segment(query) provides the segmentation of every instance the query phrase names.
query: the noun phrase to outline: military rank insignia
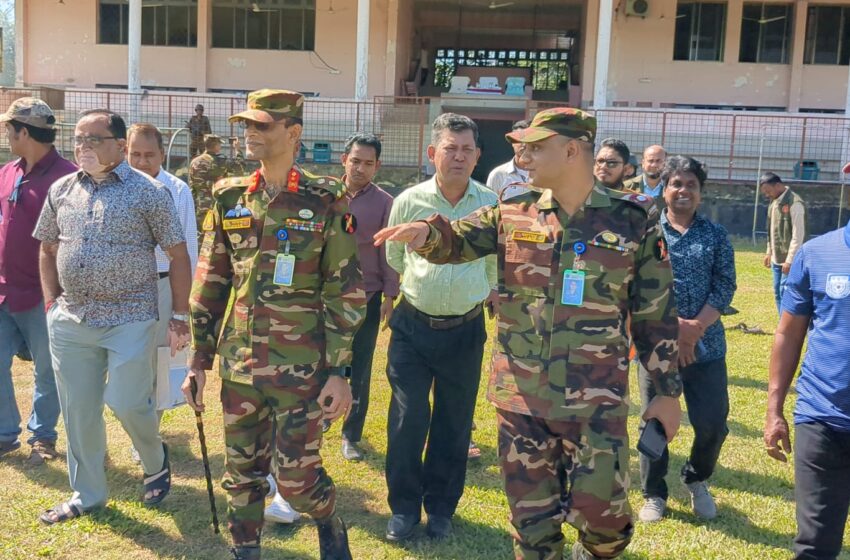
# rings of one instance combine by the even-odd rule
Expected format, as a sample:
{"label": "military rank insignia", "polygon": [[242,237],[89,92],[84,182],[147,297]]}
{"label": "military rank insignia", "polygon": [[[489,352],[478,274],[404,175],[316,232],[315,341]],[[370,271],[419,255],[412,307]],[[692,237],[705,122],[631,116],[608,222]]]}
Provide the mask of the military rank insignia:
{"label": "military rank insignia", "polygon": [[547,238],[546,234],[539,232],[519,230],[514,230],[511,235],[511,239],[515,241],[524,241],[534,243],[541,243],[545,242]]}
{"label": "military rank insignia", "polygon": [[284,228],[291,230],[317,232],[323,231],[324,226],[324,222],[316,222],[291,218],[287,218],[284,223]]}
{"label": "military rank insignia", "polygon": [[347,233],[352,234],[356,232],[357,226],[357,221],[355,216],[350,213],[345,213],[342,217],[343,230]]}
{"label": "military rank insignia", "polygon": [[245,208],[240,204],[238,204],[234,207],[226,212],[223,221],[222,226],[224,230],[231,230],[248,228],[251,226],[252,214],[249,209]]}

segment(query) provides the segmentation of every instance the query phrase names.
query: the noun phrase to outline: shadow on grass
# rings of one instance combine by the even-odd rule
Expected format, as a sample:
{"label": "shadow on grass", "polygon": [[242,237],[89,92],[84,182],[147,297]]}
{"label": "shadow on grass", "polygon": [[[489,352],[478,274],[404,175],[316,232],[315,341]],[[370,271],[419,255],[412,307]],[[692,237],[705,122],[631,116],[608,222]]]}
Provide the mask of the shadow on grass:
{"label": "shadow on grass", "polygon": [[762,391],[766,391],[768,386],[767,379],[763,380],[747,378],[733,375],[728,375],[728,385],[744,388],[757,389]]}
{"label": "shadow on grass", "polygon": [[761,430],[731,419],[727,419],[727,423],[729,430],[729,435],[737,437],[754,439],[758,445],[762,442],[763,434]]}

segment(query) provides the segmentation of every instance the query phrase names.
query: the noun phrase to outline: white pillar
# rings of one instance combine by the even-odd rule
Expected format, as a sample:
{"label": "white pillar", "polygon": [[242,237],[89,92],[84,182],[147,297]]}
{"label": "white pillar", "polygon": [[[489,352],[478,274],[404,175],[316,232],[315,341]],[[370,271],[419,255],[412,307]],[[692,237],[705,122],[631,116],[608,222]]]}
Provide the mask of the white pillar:
{"label": "white pillar", "polygon": [[28,33],[27,27],[28,22],[27,17],[27,8],[24,1],[16,1],[14,5],[15,25],[15,86],[24,86],[27,76],[26,65],[27,61],[26,52],[26,40]]}
{"label": "white pillar", "polygon": [[599,7],[599,22],[597,38],[596,59],[596,67],[594,85],[593,109],[604,109],[608,104],[608,80],[613,17],[613,0],[600,0]]}
{"label": "white pillar", "polygon": [[141,89],[140,76],[141,27],[142,17],[142,0],[129,0],[128,52],[128,90],[135,93]]}
{"label": "white pillar", "polygon": [[357,12],[356,45],[356,65],[355,88],[355,99],[364,101],[367,97],[368,85],[368,66],[370,14],[370,0],[358,0]]}

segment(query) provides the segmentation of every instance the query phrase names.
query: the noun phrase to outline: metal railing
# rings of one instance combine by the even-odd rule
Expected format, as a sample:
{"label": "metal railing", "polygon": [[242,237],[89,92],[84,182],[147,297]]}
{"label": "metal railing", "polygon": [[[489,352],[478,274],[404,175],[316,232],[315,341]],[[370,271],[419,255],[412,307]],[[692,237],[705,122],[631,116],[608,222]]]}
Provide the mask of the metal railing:
{"label": "metal railing", "polygon": [[[842,164],[850,158],[850,120],[841,116],[751,112],[612,108],[595,111],[598,121],[598,138],[615,137],[623,139],[637,155],[650,144],[662,144],[671,153],[688,154],[708,164],[710,180],[755,183],[760,170],[769,170],[793,181],[842,182]],[[399,97],[378,97],[365,101],[324,98],[307,98],[304,108],[304,143],[307,150],[307,162],[337,163],[346,138],[357,130],[378,134],[384,142],[383,164],[390,167],[411,168],[419,178],[424,170],[431,121],[447,106],[445,98]],[[244,106],[244,97],[212,93],[152,92],[133,94],[126,91],[94,89],[14,88],[0,90],[0,110],[23,95],[40,97],[54,108],[60,127],[59,150],[71,155],[73,127],[81,110],[98,107],[117,111],[131,122],[149,122],[169,133],[185,127],[197,104],[202,104],[214,132],[224,137],[238,135],[238,130],[226,119]],[[517,102],[501,116],[505,121],[532,116],[559,103],[527,100]],[[172,143],[171,158],[176,166],[184,165],[188,157],[188,135],[180,134]],[[0,141],[0,152],[8,150],[8,141],[4,136]]]}

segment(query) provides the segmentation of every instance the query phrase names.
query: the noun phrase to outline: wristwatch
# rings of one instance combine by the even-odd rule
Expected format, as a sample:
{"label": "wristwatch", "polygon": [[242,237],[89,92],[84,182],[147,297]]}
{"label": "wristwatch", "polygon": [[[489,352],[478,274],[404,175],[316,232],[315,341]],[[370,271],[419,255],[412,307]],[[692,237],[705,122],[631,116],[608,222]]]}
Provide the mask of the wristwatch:
{"label": "wristwatch", "polygon": [[189,314],[183,314],[173,313],[171,317],[172,320],[184,322],[188,322],[189,318]]}

